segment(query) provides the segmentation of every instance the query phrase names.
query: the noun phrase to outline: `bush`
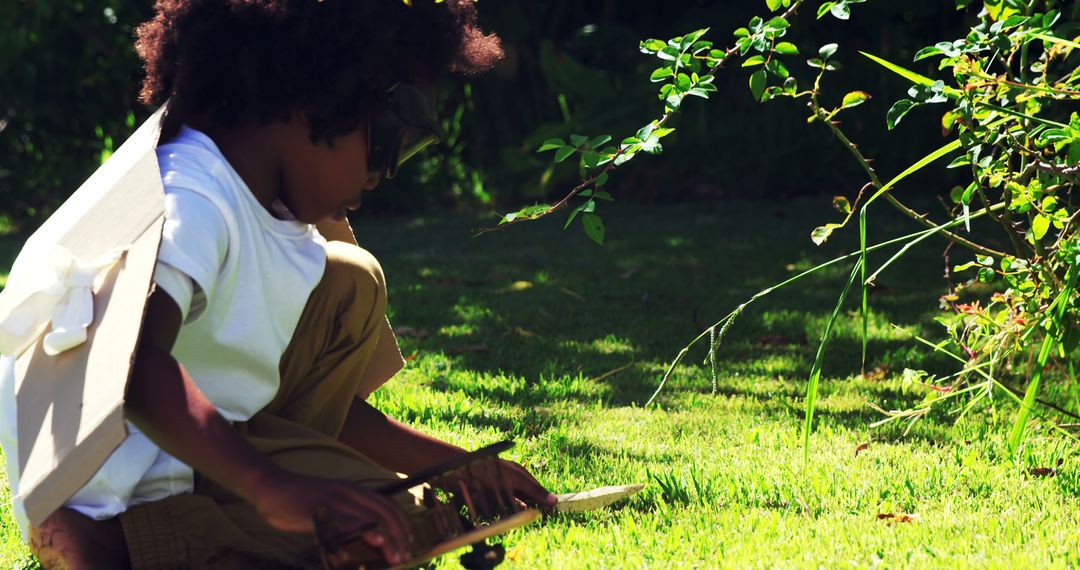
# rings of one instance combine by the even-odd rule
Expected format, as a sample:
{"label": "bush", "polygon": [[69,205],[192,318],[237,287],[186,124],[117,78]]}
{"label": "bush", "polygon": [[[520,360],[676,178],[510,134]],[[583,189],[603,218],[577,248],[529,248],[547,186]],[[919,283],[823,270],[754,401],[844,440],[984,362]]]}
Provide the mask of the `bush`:
{"label": "bush", "polygon": [[132,48],[132,27],[149,16],[149,2],[119,2],[107,0],[81,0],[76,2],[52,0],[11,0],[0,5],[0,92],[0,193],[4,198],[0,213],[17,230],[32,226],[46,217],[149,115],[136,101],[141,66]]}

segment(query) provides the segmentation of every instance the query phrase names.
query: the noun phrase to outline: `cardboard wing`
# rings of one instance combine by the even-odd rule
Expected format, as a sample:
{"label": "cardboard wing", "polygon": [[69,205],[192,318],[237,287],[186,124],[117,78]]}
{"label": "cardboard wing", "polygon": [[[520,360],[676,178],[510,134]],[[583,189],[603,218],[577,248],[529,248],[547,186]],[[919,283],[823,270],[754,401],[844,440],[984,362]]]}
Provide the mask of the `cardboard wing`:
{"label": "cardboard wing", "polygon": [[[18,491],[31,525],[38,525],[76,493],[99,469],[127,435],[123,406],[164,227],[164,192],[156,154],[163,108],[148,119],[27,241],[16,260],[0,300],[0,315],[9,315],[40,288],[41,266],[50,264],[58,245],[78,262],[91,262],[122,251],[118,261],[99,273],[92,283],[93,314],[84,342],[51,356],[47,335],[37,338],[17,355],[15,366],[19,480]],[[394,375],[404,364],[392,329],[387,320],[372,362],[363,381],[364,397]],[[348,222],[321,224],[319,230],[326,238],[356,243]]]}
{"label": "cardboard wing", "polygon": [[42,285],[34,278],[58,244],[80,261],[99,259],[120,248],[125,253],[93,282],[93,317],[85,342],[54,356],[46,354],[43,338],[38,338],[17,356],[15,381],[18,436],[19,493],[31,524],[39,524],[86,483],[127,435],[123,414],[124,397],[161,238],[164,219],[164,195],[155,150],[159,133],[160,111],[145,122],[28,240],[14,265],[0,302],[0,314],[7,314]]}

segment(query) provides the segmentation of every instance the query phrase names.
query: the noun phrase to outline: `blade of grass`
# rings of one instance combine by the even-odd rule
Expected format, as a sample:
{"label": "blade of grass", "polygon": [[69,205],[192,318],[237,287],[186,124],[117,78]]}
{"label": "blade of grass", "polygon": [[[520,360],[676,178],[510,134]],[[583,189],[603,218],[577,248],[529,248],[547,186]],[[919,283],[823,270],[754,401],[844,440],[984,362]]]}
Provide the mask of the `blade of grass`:
{"label": "blade of grass", "polygon": [[1048,334],[1044,340],[1037,359],[1035,370],[1029,383],[1012,429],[1008,442],[1010,454],[1015,457],[1022,441],[1030,413],[1035,403],[1043,371],[1054,346],[1054,338]]}
{"label": "blade of grass", "polygon": [[822,335],[815,359],[808,382],[806,401],[806,415],[803,438],[804,456],[805,464],[808,465],[809,443],[816,404],[819,383],[822,370],[826,346],[837,318],[862,267],[861,257],[856,263],[834,309]]}
{"label": "blade of grass", "polygon": [[1068,46],[1076,49],[1080,49],[1080,43],[1040,33],[1031,33],[1030,36],[1036,38],[1049,42]]}
{"label": "blade of grass", "polygon": [[[867,52],[861,51],[859,53],[891,71],[914,83],[928,87],[934,84],[934,80],[893,63]],[[946,95],[952,97],[959,96],[955,89],[952,94],[946,89]]]}
{"label": "blade of grass", "polygon": [[868,326],[869,316],[868,312],[869,296],[869,285],[866,274],[867,270],[867,208],[865,205],[860,211],[860,273],[862,297],[861,302],[862,324],[861,358],[860,373],[865,375],[866,360],[868,341]]}
{"label": "blade of grass", "polygon": [[[760,291],[712,326],[721,328],[717,339],[717,347],[722,341],[724,334],[733,321],[747,306],[779,289],[798,281],[808,276],[838,263],[861,256],[861,250],[857,250],[845,255],[837,257],[804,271],[777,284]],[[677,366],[693,346],[710,335],[708,328],[684,346],[668,366],[657,388],[643,406],[647,407],[652,404],[664,387]],[[940,226],[923,230],[895,238],[886,241],[866,248],[867,252],[874,251],[949,229],[963,223],[955,220]],[[983,216],[987,213],[985,209],[972,214],[970,218],[975,219]]]}
{"label": "blade of grass", "polygon": [[945,156],[962,148],[961,141],[955,140],[935,150],[913,164],[893,178],[874,193],[864,206],[864,208],[883,194],[891,189],[904,179],[921,169]]}
{"label": "blade of grass", "polygon": [[[859,51],[862,55],[916,84],[929,87],[936,81],[930,78],[914,72],[869,53]],[[974,105],[999,112],[1057,128],[1068,128],[1068,125],[1030,115],[981,101],[974,101]],[[955,88],[947,87],[941,92],[952,100],[960,97],[961,91]]]}
{"label": "blade of grass", "polygon": [[1068,129],[1070,125],[1038,117],[999,106],[994,104],[983,102],[975,102],[976,106],[992,110],[997,112],[1015,117],[1029,120],[1033,122],[1052,127]]}
{"label": "blade of grass", "polygon": [[[1036,361],[1036,367],[1026,390],[1023,402],[1019,410],[1008,441],[1011,454],[1015,458],[1020,448],[1031,410],[1035,403],[1042,376],[1056,343],[1053,334],[1047,332]],[[1070,326],[1065,321],[1068,305],[1076,286],[1077,277],[1080,273],[1080,266],[1073,266],[1069,272],[1067,282],[1047,311],[1050,320],[1059,327]]]}
{"label": "blade of grass", "polygon": [[[908,242],[873,273],[865,282],[872,282],[887,268],[910,250],[914,246],[942,230],[949,226],[949,223],[938,228],[934,228],[920,236],[917,237]],[[994,212],[1005,208],[1007,204],[1001,203],[990,207],[989,211]],[[969,222],[973,215],[970,215],[965,218],[955,220],[950,224],[957,224]]]}

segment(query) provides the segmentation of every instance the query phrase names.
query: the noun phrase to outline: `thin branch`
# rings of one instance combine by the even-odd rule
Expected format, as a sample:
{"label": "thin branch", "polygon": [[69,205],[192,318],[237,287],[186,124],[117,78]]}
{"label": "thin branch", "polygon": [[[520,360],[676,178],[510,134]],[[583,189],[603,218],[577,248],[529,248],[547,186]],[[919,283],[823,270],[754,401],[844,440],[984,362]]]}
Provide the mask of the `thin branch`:
{"label": "thin branch", "polygon": [[[504,229],[508,226],[523,222],[536,220],[547,216],[563,208],[575,197],[583,191],[597,182],[598,178],[603,174],[607,174],[616,168],[615,159],[624,153],[624,149],[620,148],[605,167],[601,170],[594,173],[572,189],[560,200],[545,210],[532,216],[521,216],[492,227],[481,228],[474,231],[474,237],[490,232]],[[725,50],[723,57],[705,73],[701,77],[715,77],[717,72],[726,66],[727,62],[739,51],[735,46]],[[681,110],[681,104],[676,108],[669,108],[656,123],[655,129],[659,129]],[[780,16],[786,20],[797,14],[798,8],[807,0],[795,0],[792,5]],[[679,62],[677,58],[676,67]]]}
{"label": "thin branch", "polygon": [[[827,119],[827,114],[818,102],[815,94],[811,100],[811,106],[816,115],[825,123],[836,137],[852,154],[869,177],[875,188],[881,189],[884,185],[869,161],[850,139],[841,131],[836,122]],[[1000,259],[1006,256],[1006,254],[975,243],[955,233],[942,229],[939,233],[945,238],[974,252]],[[885,199],[898,210],[910,218],[928,228],[940,228],[941,226],[929,220],[927,216],[919,213],[902,203],[889,191],[884,194]]]}

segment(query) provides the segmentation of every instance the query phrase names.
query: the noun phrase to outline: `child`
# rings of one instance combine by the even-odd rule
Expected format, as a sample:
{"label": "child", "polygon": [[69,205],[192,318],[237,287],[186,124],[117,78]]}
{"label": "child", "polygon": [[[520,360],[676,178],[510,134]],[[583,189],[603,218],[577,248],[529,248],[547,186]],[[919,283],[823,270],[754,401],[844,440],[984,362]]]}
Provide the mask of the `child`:
{"label": "child", "polygon": [[[392,564],[404,561],[412,532],[406,499],[390,500],[364,489],[457,456],[462,450],[416,431],[376,411],[364,398],[387,378],[372,370],[384,336],[386,288],[378,261],[357,246],[324,239],[314,224],[343,219],[381,179],[441,132],[427,100],[430,87],[444,72],[473,73],[488,69],[501,55],[498,39],[479,30],[472,0],[158,0],[154,19],[139,28],[136,47],[145,64],[144,104],[168,104],[157,154],[166,195],[166,224],[127,398],[131,434],[85,487],[30,534],[32,549],[46,568],[235,568],[304,566],[300,555],[314,544],[315,517],[333,519],[342,530],[361,530],[374,555]],[[522,466],[503,460],[470,483],[482,488],[505,476],[519,499],[549,507],[557,501]]]}

